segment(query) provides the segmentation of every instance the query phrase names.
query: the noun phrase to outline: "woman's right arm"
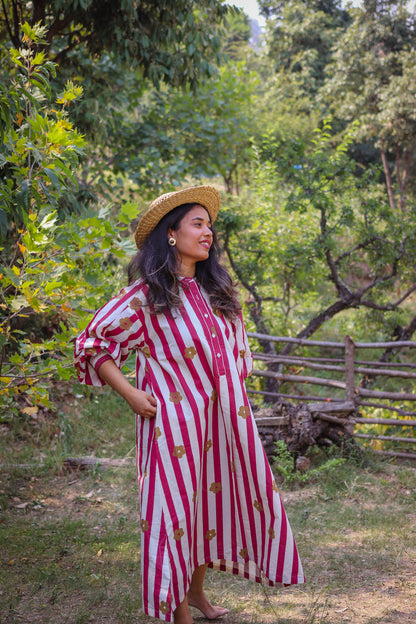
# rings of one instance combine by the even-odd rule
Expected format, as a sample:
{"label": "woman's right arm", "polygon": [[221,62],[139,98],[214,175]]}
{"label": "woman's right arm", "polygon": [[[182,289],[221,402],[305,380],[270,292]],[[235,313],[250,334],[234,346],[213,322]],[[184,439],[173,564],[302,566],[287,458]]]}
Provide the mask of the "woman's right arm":
{"label": "woman's right arm", "polygon": [[149,394],[132,386],[116,365],[112,359],[106,359],[100,366],[97,372],[100,378],[114,389],[118,394],[123,397],[135,413],[145,418],[153,418],[156,414],[156,407],[157,403],[155,398]]}

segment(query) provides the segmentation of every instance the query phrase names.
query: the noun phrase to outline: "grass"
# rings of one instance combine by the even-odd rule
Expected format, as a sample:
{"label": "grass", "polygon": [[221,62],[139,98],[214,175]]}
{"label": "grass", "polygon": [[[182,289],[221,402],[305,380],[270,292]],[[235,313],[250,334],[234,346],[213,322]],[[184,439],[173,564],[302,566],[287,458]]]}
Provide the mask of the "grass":
{"label": "grass", "polygon": [[[134,426],[132,414],[114,395],[106,391],[90,392],[81,398],[78,387],[61,389],[60,413],[6,423],[1,426],[0,451],[3,466],[0,475],[0,624],[85,624],[135,624],[149,621],[140,611],[140,548],[138,524],[138,500],[134,468],[95,469],[81,472],[65,472],[62,468],[62,457],[88,455],[119,457],[133,456]],[[301,554],[307,578],[307,585],[281,590],[264,588],[233,576],[208,571],[206,590],[216,602],[230,608],[225,624],[409,624],[416,621],[416,466],[397,464],[368,455],[349,460],[321,473],[310,483],[282,488],[282,496]],[[331,458],[316,451],[311,457],[314,467]]]}

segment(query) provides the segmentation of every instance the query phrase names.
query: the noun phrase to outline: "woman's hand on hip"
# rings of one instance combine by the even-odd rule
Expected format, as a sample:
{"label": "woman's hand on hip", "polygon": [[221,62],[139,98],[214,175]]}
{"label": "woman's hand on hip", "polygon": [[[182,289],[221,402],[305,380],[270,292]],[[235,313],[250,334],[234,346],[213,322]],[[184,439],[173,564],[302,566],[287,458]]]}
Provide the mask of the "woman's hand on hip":
{"label": "woman's hand on hip", "polygon": [[115,364],[112,359],[108,359],[103,362],[99,368],[98,373],[102,380],[109,384],[119,394],[123,397],[135,413],[145,418],[153,418],[156,414],[156,409],[157,403],[154,397],[146,392],[138,389],[132,386]]}
{"label": "woman's hand on hip", "polygon": [[126,399],[128,403],[135,413],[139,415],[144,418],[149,419],[155,417],[156,413],[156,409],[157,403],[156,399],[150,394],[144,391],[137,389],[132,389],[135,391],[130,393]]}

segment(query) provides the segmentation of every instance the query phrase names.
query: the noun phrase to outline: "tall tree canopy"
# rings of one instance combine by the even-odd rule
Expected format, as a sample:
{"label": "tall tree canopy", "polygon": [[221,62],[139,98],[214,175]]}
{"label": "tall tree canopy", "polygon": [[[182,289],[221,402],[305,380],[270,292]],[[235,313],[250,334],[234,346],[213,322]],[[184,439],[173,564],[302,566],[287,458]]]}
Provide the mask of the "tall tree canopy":
{"label": "tall tree canopy", "polygon": [[259,4],[264,15],[268,16],[268,54],[273,63],[276,72],[283,72],[294,79],[299,96],[305,93],[315,95],[325,79],[325,68],[332,58],[332,49],[340,35],[344,31],[350,20],[348,12],[341,8],[340,0],[289,0],[285,2],[278,0],[260,0]]}
{"label": "tall tree canopy", "polygon": [[217,0],[109,0],[33,0],[27,3],[20,0],[2,0],[3,24],[0,33],[3,42],[7,37],[17,49],[21,42],[21,24],[26,21],[32,26],[39,22],[46,27],[45,39],[50,58],[61,65],[70,62],[70,52],[75,49],[84,49],[97,60],[105,51],[110,52],[123,61],[140,68],[141,72],[156,85],[162,80],[175,85],[189,84],[196,85],[200,76],[210,71],[209,59],[218,54],[221,45],[217,30],[228,8]]}
{"label": "tall tree canopy", "polygon": [[361,8],[355,9],[353,22],[338,43],[333,62],[328,68],[328,82],[325,88],[326,96],[331,103],[334,115],[350,124],[355,123],[355,137],[359,140],[374,141],[381,154],[391,208],[404,207],[409,182],[415,184],[416,112],[415,106],[416,88],[416,16],[410,13],[404,0],[366,0]]}

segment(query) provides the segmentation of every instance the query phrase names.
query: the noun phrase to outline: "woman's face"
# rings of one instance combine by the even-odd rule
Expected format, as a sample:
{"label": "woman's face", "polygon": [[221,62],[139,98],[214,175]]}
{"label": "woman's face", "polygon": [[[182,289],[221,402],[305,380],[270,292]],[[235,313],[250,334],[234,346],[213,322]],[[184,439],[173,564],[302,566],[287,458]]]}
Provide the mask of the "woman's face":
{"label": "woman's face", "polygon": [[184,216],[180,222],[177,230],[169,230],[169,236],[172,236],[175,240],[181,263],[181,274],[190,277],[194,276],[196,262],[206,260],[209,256],[209,252],[213,239],[210,216],[205,208],[199,205],[195,205]]}

